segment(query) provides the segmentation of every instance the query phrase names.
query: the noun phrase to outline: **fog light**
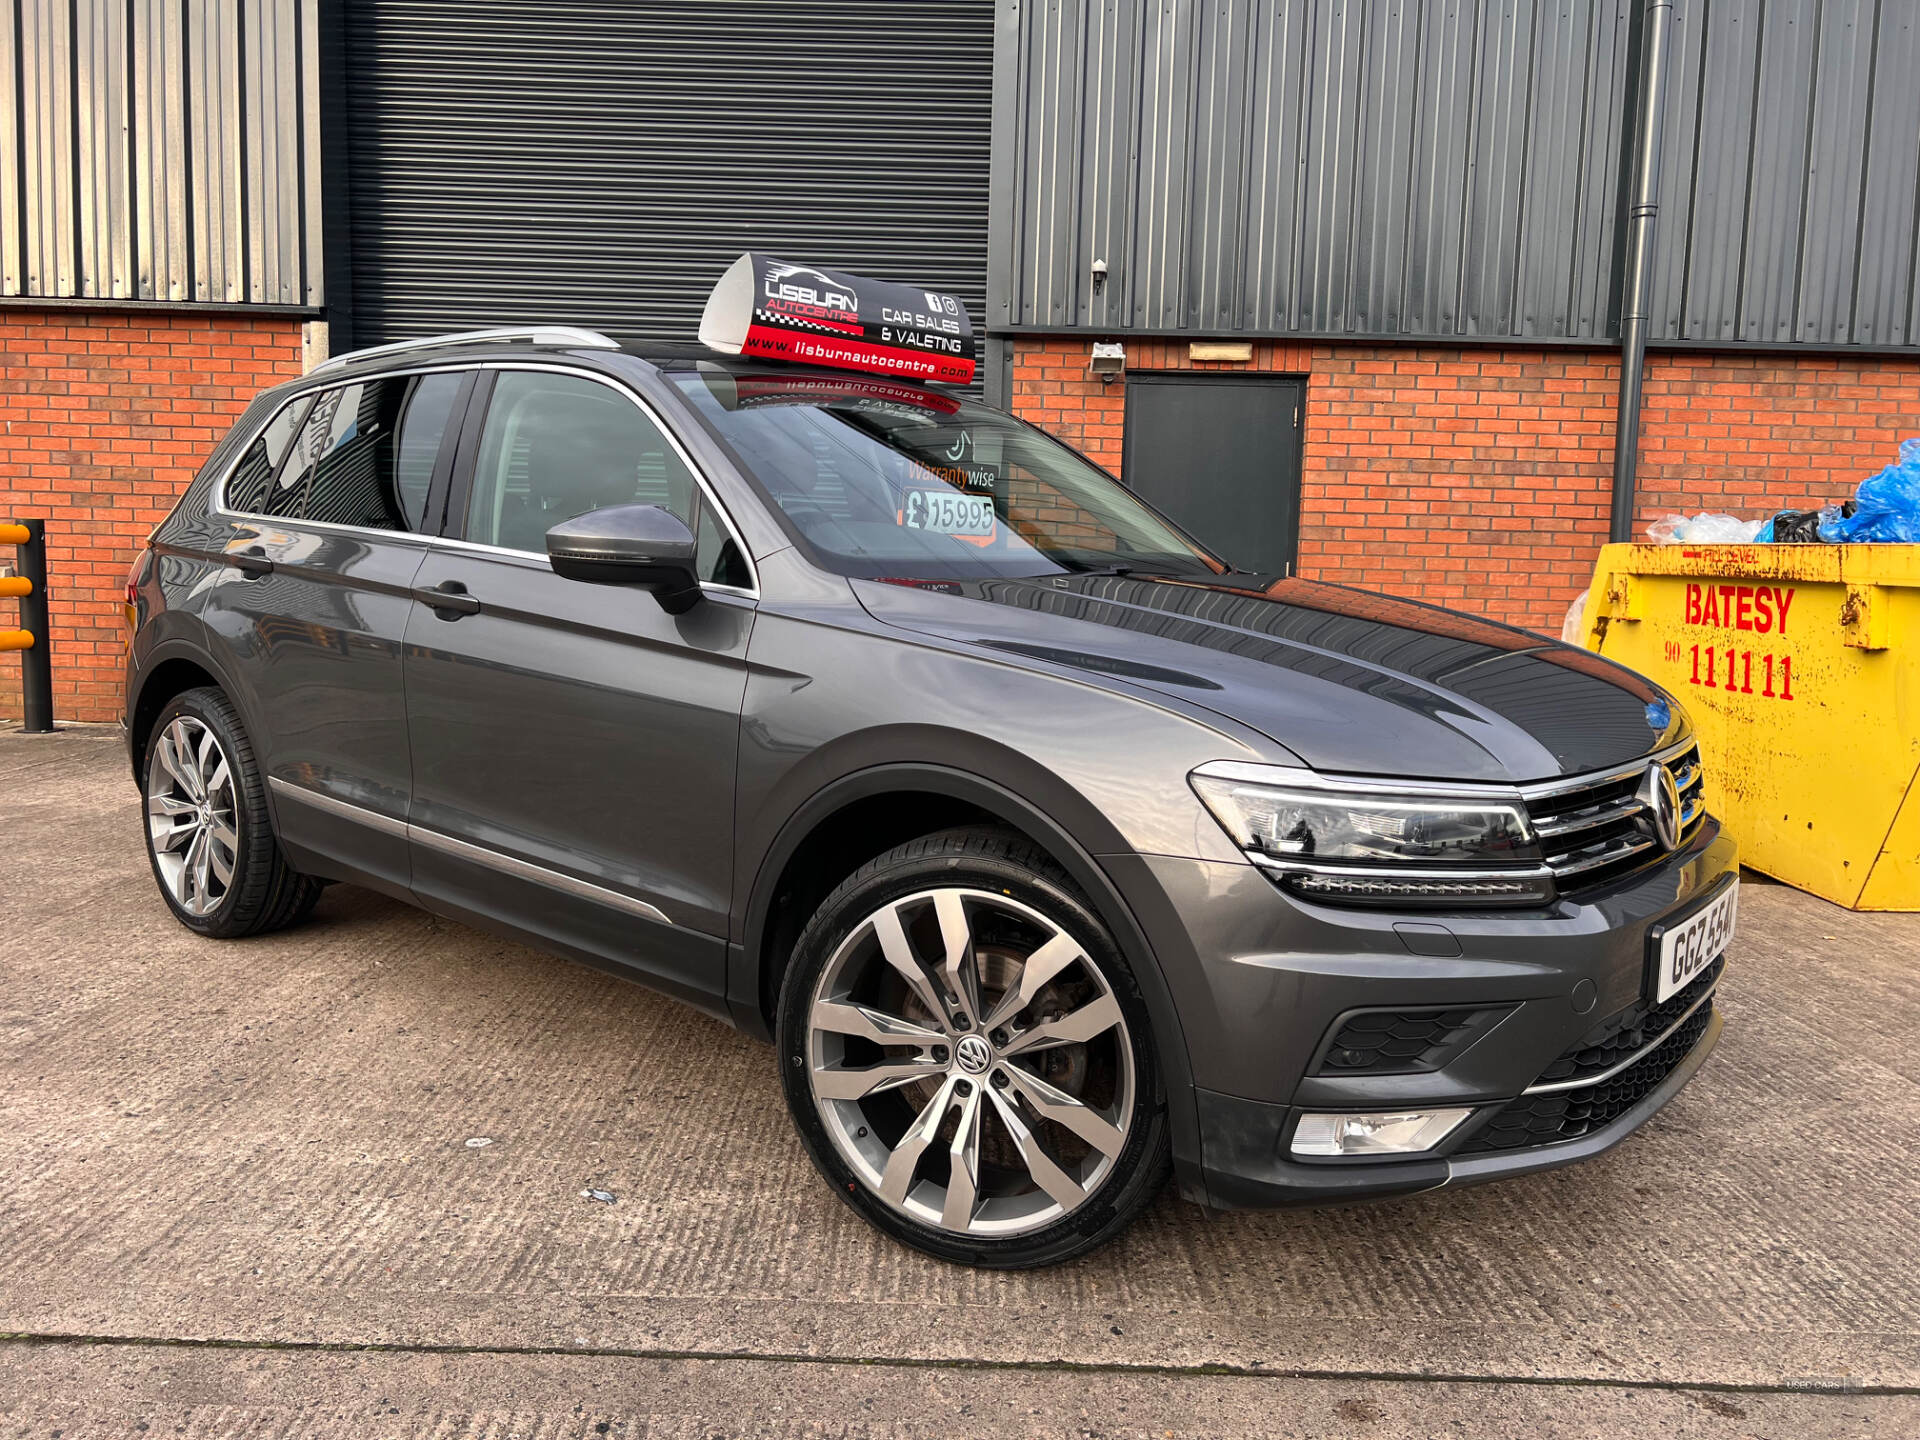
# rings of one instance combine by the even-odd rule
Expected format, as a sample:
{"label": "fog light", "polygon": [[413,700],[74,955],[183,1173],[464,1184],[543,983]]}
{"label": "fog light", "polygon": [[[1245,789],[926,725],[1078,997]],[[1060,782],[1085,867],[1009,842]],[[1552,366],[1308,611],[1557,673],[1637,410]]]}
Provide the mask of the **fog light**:
{"label": "fog light", "polygon": [[1429,1150],[1446,1138],[1473,1112],[1469,1109],[1455,1108],[1430,1111],[1303,1115],[1296,1129],[1291,1146],[1293,1154],[1319,1156],[1344,1156],[1417,1153]]}

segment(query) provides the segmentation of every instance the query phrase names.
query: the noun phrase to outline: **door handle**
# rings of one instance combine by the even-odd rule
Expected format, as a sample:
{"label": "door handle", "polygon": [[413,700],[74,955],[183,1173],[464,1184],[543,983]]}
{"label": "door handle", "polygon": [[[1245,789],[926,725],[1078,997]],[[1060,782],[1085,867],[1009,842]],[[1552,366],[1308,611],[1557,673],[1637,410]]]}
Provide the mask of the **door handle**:
{"label": "door handle", "polygon": [[260,578],[273,574],[274,563],[256,548],[247,552],[226,554],[226,561],[249,579]]}
{"label": "door handle", "polygon": [[415,598],[433,610],[439,618],[453,620],[461,616],[478,613],[482,608],[479,600],[467,593],[466,587],[459,581],[447,580],[434,587],[417,587],[411,592]]}

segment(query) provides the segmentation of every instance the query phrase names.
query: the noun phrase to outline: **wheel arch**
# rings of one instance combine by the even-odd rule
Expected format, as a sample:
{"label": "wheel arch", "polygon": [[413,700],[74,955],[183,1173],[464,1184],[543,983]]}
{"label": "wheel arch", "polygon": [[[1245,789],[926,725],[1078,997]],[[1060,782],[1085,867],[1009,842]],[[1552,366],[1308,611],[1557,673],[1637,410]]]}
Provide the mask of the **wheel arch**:
{"label": "wheel arch", "polygon": [[240,713],[250,735],[257,735],[248,697],[237,689],[213,653],[190,636],[177,634],[159,641],[141,658],[125,710],[129,758],[136,785],[144,779],[141,772],[146,747],[155,720],[167,703],[184,691],[208,684],[221,690]]}
{"label": "wheel arch", "polygon": [[[763,1038],[771,1038],[769,1000],[787,963],[774,904],[810,843],[832,835],[836,821],[880,800],[933,801],[926,824],[913,833],[923,835],[955,823],[984,820],[1012,828],[1044,851],[1069,875],[1110,931],[1136,976],[1149,1015],[1164,1083],[1176,1160],[1198,1156],[1198,1131],[1185,1036],[1168,985],[1148,936],[1125,897],[1097,861],[1096,853],[1031,799],[993,780],[956,768],[917,761],[874,765],[845,775],[820,789],[787,818],[759,862],[745,903],[741,941],[729,947],[728,1003],[738,1025]],[[869,858],[912,836],[902,834],[844,866],[841,878]]]}

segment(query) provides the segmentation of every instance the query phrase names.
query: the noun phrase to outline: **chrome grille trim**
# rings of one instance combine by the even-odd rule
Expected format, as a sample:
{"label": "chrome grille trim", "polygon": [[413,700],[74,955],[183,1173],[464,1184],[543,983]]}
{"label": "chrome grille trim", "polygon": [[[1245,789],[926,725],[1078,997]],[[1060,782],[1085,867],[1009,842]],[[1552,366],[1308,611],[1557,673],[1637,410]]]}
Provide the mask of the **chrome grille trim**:
{"label": "chrome grille trim", "polygon": [[1528,801],[1541,800],[1642,776],[1651,764],[1668,762],[1697,748],[1697,739],[1691,735],[1683,740],[1630,763],[1610,769],[1520,787],[1521,796]]}
{"label": "chrome grille trim", "polygon": [[1651,837],[1637,836],[1592,854],[1576,851],[1548,856],[1545,863],[1557,879],[1563,880],[1618,861],[1653,848],[1655,843]]}
{"label": "chrome grille trim", "polygon": [[1705,815],[1704,788],[1697,738],[1690,737],[1629,765],[1522,789],[1528,803],[1529,821],[1545,852],[1545,864],[1564,888],[1605,881],[1604,870],[1622,874],[1666,853],[1644,817],[1650,808],[1640,785],[1655,765],[1666,768],[1673,778],[1679,801],[1679,846],[1689,842]]}
{"label": "chrome grille trim", "polygon": [[1587,808],[1533,823],[1534,833],[1542,842],[1643,813],[1646,807],[1642,801],[1630,796],[1621,801]]}
{"label": "chrome grille trim", "polygon": [[1719,980],[1715,982],[1667,1027],[1657,1036],[1627,1057],[1600,1073],[1556,1082],[1534,1084],[1521,1093],[1527,1095],[1553,1093],[1603,1084],[1632,1066],[1664,1042],[1703,1006],[1710,1003],[1717,991]]}

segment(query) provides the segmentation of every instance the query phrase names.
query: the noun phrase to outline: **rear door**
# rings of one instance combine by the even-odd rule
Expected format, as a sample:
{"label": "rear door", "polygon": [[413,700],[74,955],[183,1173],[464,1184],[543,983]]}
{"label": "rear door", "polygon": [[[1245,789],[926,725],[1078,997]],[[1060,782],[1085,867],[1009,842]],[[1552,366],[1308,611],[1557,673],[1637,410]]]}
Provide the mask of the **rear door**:
{"label": "rear door", "polygon": [[[713,1008],[721,1002],[731,886],[735,770],[747,644],[756,608],[752,574],[730,528],[682,452],[633,393],[609,381],[559,369],[515,368],[492,371],[466,427],[449,507],[448,539],[433,546],[414,582],[416,603],[407,627],[406,693],[414,783],[411,815],[414,888],[423,902],[460,916],[505,924],[586,956],[640,969],[653,983]],[[547,529],[587,510],[624,503],[660,503],[684,519],[700,538],[705,599],[682,615],[669,615],[646,590],[565,579],[552,572],[543,547]]]}
{"label": "rear door", "polygon": [[253,738],[264,760],[280,836],[298,864],[302,852],[328,856],[336,869],[399,893],[409,885],[404,825],[412,793],[400,649],[416,574],[426,554],[426,530],[439,528],[432,495],[450,471],[451,446],[443,446],[471,386],[471,372],[441,371],[369,378],[314,392],[292,402],[242,456],[222,488],[227,576],[207,612],[208,623],[225,634],[251,685],[260,732]]}

